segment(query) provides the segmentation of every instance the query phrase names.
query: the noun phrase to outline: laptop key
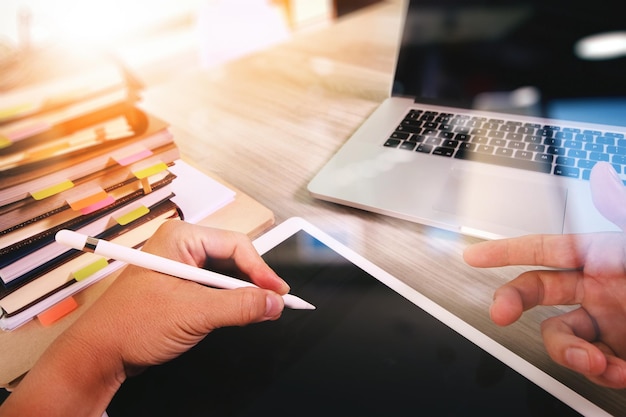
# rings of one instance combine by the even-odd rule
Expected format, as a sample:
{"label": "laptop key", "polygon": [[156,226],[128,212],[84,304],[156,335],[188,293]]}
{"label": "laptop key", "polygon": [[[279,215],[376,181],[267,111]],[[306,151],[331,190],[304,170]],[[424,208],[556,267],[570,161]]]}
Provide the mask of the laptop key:
{"label": "laptop key", "polygon": [[507,157],[513,157],[514,153],[512,149],[508,148],[497,148],[495,152],[496,155]]}
{"label": "laptop key", "polygon": [[399,146],[400,149],[411,150],[411,151],[415,148],[416,144],[415,142],[405,141]]}
{"label": "laptop key", "polygon": [[477,145],[473,143],[463,142],[462,142],[459,147],[468,151],[475,151]]}
{"label": "laptop key", "polygon": [[527,145],[523,142],[511,141],[507,144],[508,147],[513,149],[524,150],[526,146]]}
{"label": "laptop key", "polygon": [[427,137],[424,142],[425,143],[429,145],[435,146],[439,146],[441,144],[442,140],[442,139],[436,137],[430,136],[431,137]]}
{"label": "laptop key", "polygon": [[553,155],[547,154],[537,154],[534,159],[536,161],[542,163],[549,163],[551,164],[554,158]]}
{"label": "laptop key", "polygon": [[416,152],[425,153],[429,153],[432,151],[433,147],[433,146],[426,144],[420,144],[415,150]]}
{"label": "laptop key", "polygon": [[410,134],[411,133],[405,132],[401,132],[395,131],[397,132],[392,133],[391,138],[396,139],[400,139],[405,140],[409,138]]}
{"label": "laptop key", "polygon": [[413,134],[409,139],[410,141],[415,142],[419,142],[419,143],[423,142],[426,138],[427,137],[419,134]]}
{"label": "laptop key", "polygon": [[610,156],[608,154],[599,152],[590,152],[589,157],[590,160],[595,161],[602,161],[609,162],[610,158]]}
{"label": "laptop key", "polygon": [[[611,159],[611,161],[613,164],[626,165],[626,155],[613,155]],[[620,173],[619,169],[618,172],[619,173]]]}
{"label": "laptop key", "polygon": [[389,138],[384,144],[385,147],[398,147],[402,141],[397,139],[393,139]]}
{"label": "laptop key", "polygon": [[565,176],[571,178],[579,178],[580,174],[580,169],[575,167],[556,165],[554,171],[554,175]]}
{"label": "laptop key", "polygon": [[401,125],[396,128],[396,132],[400,132],[417,133],[415,134],[421,133],[423,129],[420,127],[414,126],[410,126],[406,125],[406,126]]}
{"label": "laptop key", "polygon": [[437,147],[433,150],[433,154],[442,156],[451,157],[454,153],[455,149],[451,148],[443,147]]}
{"label": "laptop key", "polygon": [[555,162],[557,166],[565,166],[572,167],[576,165],[576,160],[575,158],[560,156],[556,158],[556,162]]}

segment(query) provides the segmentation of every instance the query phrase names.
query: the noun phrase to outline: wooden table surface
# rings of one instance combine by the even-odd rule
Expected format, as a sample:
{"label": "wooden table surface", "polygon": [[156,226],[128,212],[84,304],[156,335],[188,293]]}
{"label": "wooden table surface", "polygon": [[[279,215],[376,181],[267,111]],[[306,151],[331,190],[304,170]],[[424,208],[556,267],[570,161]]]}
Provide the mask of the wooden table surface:
{"label": "wooden table surface", "polygon": [[176,139],[185,159],[214,172],[272,210],[278,223],[292,216],[303,217],[341,240],[359,253],[501,343],[615,414],[626,413],[626,394],[622,391],[604,389],[553,363],[545,352],[539,333],[539,324],[544,318],[563,311],[553,307],[538,308],[526,314],[517,324],[501,329],[489,321],[488,310],[494,289],[522,271],[520,266],[479,271],[468,266],[462,261],[462,251],[476,239],[314,199],[308,193],[306,185],[359,125],[389,93],[402,11],[399,1],[389,1],[365,9],[338,21],[334,25],[314,32],[297,34],[292,40],[217,68],[184,68],[171,81],[147,91],[145,98],[146,107],[172,123]]}

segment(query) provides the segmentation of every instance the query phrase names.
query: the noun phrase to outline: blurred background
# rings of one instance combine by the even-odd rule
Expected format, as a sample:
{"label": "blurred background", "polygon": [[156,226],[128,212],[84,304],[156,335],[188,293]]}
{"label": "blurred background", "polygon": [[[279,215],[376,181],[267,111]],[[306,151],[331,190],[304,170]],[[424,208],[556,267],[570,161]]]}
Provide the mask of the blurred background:
{"label": "blurred background", "polygon": [[55,75],[55,72],[67,73],[68,68],[83,70],[85,65],[94,65],[89,56],[107,54],[117,57],[127,66],[139,73],[144,83],[153,84],[167,78],[168,74],[190,65],[213,66],[282,41],[301,31],[313,30],[380,0],[113,0],[91,1],[69,0],[3,0],[0,4],[0,92],[27,84],[32,84]]}

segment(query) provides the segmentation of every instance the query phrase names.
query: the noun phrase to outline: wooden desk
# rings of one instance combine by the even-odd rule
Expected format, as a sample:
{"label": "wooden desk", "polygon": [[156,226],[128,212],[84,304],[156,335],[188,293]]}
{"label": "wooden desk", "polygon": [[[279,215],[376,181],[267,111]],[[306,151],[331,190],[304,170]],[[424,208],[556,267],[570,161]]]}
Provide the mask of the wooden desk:
{"label": "wooden desk", "polygon": [[166,118],[176,127],[175,136],[185,158],[210,169],[272,210],[278,223],[292,216],[301,216],[343,241],[350,247],[547,372],[614,413],[623,414],[626,409],[626,393],[604,389],[553,363],[545,352],[539,332],[539,323],[545,318],[560,311],[556,308],[536,308],[514,325],[501,329],[490,322],[488,312],[493,290],[523,270],[517,267],[483,270],[472,269],[462,261],[462,252],[474,239],[408,222],[316,200],[309,195],[306,184],[358,126],[389,93],[402,10],[398,1],[389,1],[357,12],[320,31],[300,34],[288,42],[215,69],[182,68],[179,75],[166,84],[147,92],[145,99],[149,109]]}

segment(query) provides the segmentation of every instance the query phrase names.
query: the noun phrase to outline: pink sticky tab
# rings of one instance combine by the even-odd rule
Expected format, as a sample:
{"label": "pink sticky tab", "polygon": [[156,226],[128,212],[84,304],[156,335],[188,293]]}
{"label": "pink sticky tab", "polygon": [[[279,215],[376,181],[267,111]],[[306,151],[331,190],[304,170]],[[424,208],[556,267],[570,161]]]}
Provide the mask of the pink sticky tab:
{"label": "pink sticky tab", "polygon": [[70,296],[51,307],[37,316],[38,319],[43,326],[49,326],[53,324],[77,308],[78,304],[73,297]]}
{"label": "pink sticky tab", "polygon": [[115,202],[115,198],[109,195],[104,199],[98,202],[87,207],[81,209],[80,212],[83,215],[89,214],[94,212]]}
{"label": "pink sticky tab", "polygon": [[18,141],[42,132],[48,130],[51,126],[48,122],[40,122],[32,123],[26,126],[21,127],[5,133],[8,138],[14,142]]}
{"label": "pink sticky tab", "polygon": [[149,149],[145,149],[131,155],[127,155],[123,157],[113,158],[122,166],[127,166],[148,157],[152,155],[152,151],[148,150]]}

